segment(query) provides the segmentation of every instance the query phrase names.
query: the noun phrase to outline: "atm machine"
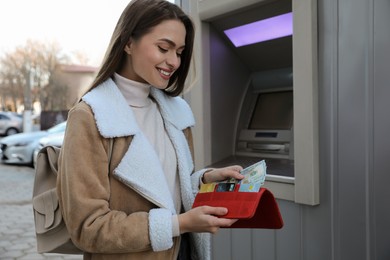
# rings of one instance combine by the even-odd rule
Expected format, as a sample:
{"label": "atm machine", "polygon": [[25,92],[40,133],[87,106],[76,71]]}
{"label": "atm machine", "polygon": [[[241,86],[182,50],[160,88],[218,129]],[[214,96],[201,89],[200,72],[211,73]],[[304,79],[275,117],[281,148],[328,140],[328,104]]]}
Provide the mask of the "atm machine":
{"label": "atm machine", "polygon": [[[211,167],[219,167],[235,164],[245,167],[260,160],[265,159],[267,166],[267,174],[290,177],[294,177],[293,94],[292,47],[292,1],[263,1],[248,8],[244,8],[232,13],[215,18],[209,21],[210,47],[210,90],[212,145],[212,162]],[[257,39],[253,37],[262,26],[270,31],[270,39]],[[283,32],[276,33],[281,27]]]}
{"label": "atm machine", "polygon": [[317,0],[200,0],[188,2],[188,9],[194,18],[198,35],[194,54],[196,71],[200,79],[186,98],[190,103],[197,121],[194,133],[196,167],[223,167],[229,165],[238,164],[244,167],[264,159],[267,165],[267,177],[264,185],[272,191],[277,198],[307,205],[319,205],[319,154],[318,107]]}

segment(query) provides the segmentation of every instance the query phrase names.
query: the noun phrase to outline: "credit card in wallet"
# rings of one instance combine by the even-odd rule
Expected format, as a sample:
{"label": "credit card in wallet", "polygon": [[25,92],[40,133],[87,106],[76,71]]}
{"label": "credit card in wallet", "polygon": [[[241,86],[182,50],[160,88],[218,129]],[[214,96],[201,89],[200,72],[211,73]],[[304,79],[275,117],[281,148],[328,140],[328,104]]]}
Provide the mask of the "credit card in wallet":
{"label": "credit card in wallet", "polygon": [[222,182],[217,184],[216,192],[229,192],[234,191],[235,185],[235,183],[232,183]]}
{"label": "credit card in wallet", "polygon": [[217,183],[209,183],[207,184],[201,184],[201,186],[199,192],[199,193],[212,192],[214,191],[216,184]]}
{"label": "credit card in wallet", "polygon": [[257,192],[261,189],[259,188],[264,184],[266,173],[266,164],[264,160],[262,160],[240,171],[241,174],[244,175],[244,179],[240,180],[239,182],[240,186],[238,191],[241,192]]}

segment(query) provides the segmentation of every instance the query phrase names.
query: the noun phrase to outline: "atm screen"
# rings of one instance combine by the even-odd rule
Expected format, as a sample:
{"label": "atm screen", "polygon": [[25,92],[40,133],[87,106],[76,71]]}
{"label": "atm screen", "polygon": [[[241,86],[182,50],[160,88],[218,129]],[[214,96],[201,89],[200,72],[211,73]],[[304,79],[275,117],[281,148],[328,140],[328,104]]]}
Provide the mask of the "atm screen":
{"label": "atm screen", "polygon": [[254,130],[266,130],[270,129],[279,130],[287,130],[291,129],[293,122],[293,93],[291,89],[286,91],[271,92],[263,93],[259,93],[257,99],[248,128]]}

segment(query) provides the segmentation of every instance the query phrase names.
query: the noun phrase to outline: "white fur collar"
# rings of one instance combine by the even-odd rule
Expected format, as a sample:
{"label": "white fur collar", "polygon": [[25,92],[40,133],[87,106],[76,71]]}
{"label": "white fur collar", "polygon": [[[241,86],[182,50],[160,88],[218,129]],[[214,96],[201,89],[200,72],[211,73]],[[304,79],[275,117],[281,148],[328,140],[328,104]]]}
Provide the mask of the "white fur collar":
{"label": "white fur collar", "polygon": [[[97,126],[102,136],[106,138],[119,137],[133,135],[140,131],[133,113],[131,109],[127,104],[125,99],[120,91],[114,81],[110,78],[86,94],[83,99],[92,109],[94,113]],[[194,125],[195,121],[191,110],[187,103],[180,97],[169,97],[160,90],[153,87],[151,89],[151,95],[156,101],[159,106],[163,118],[172,124],[177,128],[181,130]]]}

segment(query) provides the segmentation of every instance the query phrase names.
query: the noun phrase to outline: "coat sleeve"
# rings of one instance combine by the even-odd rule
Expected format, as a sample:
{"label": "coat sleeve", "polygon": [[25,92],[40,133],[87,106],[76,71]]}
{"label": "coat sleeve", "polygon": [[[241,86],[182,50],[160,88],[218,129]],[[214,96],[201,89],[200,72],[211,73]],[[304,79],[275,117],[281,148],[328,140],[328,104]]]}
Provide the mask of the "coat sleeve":
{"label": "coat sleeve", "polygon": [[96,253],[115,253],[138,252],[152,250],[151,241],[149,235],[149,212],[136,212],[128,215],[121,211],[111,210],[109,206],[110,194],[110,183],[108,171],[108,160],[109,140],[100,136],[92,113],[87,105],[81,103],[69,112],[66,132],[61,152],[59,164],[59,176],[57,182],[57,189],[61,210],[72,240],[79,248],[87,252]]}

